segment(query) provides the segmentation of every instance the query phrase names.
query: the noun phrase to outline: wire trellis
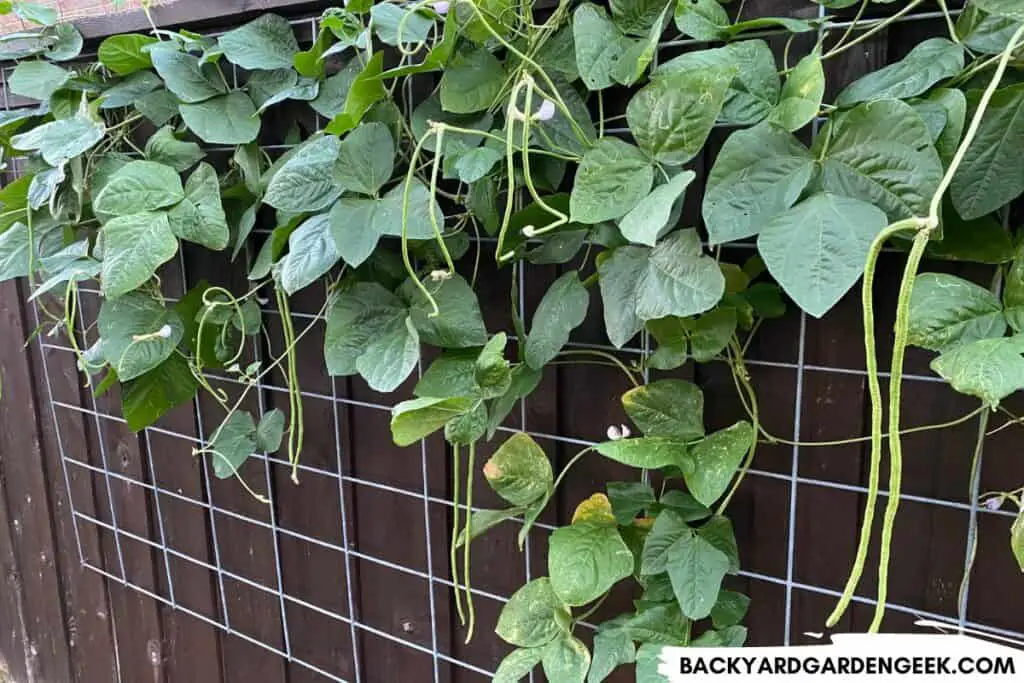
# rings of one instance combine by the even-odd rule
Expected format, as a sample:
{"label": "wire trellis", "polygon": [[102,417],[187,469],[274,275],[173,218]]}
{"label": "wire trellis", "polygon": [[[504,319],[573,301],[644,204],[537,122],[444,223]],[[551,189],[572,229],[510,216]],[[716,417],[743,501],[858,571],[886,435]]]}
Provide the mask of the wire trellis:
{"label": "wire trellis", "polygon": [[[199,458],[200,487],[187,493],[161,485],[161,469],[152,438],[165,436],[197,449],[206,446],[211,431],[198,397],[194,402],[195,434],[159,426],[148,427],[142,436],[144,462],[138,478],[112,468],[103,436],[105,424],[124,424],[122,417],[102,409],[95,397],[79,403],[59,399],[54,392],[48,360],[55,354],[73,354],[71,347],[40,335],[37,342],[42,352],[42,370],[58,444],[64,482],[70,494],[72,473],[86,472],[107,498],[107,509],[91,512],[88,504],[70,497],[78,555],[82,565],[115,583],[138,592],[335,682],[362,683],[369,663],[360,659],[360,641],[366,634],[430,657],[433,683],[443,682],[442,664],[490,678],[497,661],[482,666],[445,651],[438,636],[444,627],[437,595],[451,596],[452,580],[435,572],[434,541],[449,534],[431,523],[432,512],[447,517],[453,502],[433,493],[441,484],[431,480],[427,443],[420,445],[420,486],[401,486],[358,475],[346,462],[342,410],[350,408],[387,415],[393,405],[343,395],[337,379],[330,378],[329,391],[301,390],[303,400],[329,404],[332,424],[323,426],[333,443],[332,468],[303,462],[298,471],[337,484],[338,539],[323,538],[282,524],[279,503],[274,499],[263,519],[219,502],[206,459]],[[351,495],[368,489],[421,507],[422,531],[426,541],[422,569],[359,549],[352,536]],[[788,486],[785,568],[781,573],[741,570],[740,577],[781,588],[784,594],[782,645],[794,641],[793,602],[797,592],[831,599],[840,595],[838,590],[798,580],[796,569],[798,492],[803,486],[860,495],[868,490],[863,486],[806,475],[800,468],[802,447],[793,445],[788,471],[753,468],[750,475]],[[425,584],[431,632],[427,643],[363,618],[354,583],[357,563],[365,571],[393,571]],[[338,554],[344,568],[344,611],[317,604],[288,589],[281,548],[283,541]],[[347,632],[352,655],[346,673],[312,661],[293,643],[290,608],[298,607],[340,623]],[[268,535],[272,542],[274,576],[269,581],[255,578],[226,565],[222,552],[226,522],[245,524]],[[865,370],[809,363],[806,351],[808,320],[801,313],[795,362],[750,358],[749,366],[791,372],[795,380],[793,441],[801,440],[806,378],[815,374],[865,376]],[[232,614],[229,582],[249,588],[277,605],[281,637],[270,639],[251,634]],[[171,544],[164,524],[179,504],[196,509],[204,516],[210,535],[210,557],[204,559]],[[217,608],[208,614],[183,603],[176,591],[174,567],[183,563],[208,574],[214,587]],[[118,515],[117,485],[142,489],[154,512],[155,532],[146,536],[130,529]],[[1024,639],[1024,632],[971,621],[967,616],[967,594],[955,617],[902,604],[889,604],[892,611],[1001,636]],[[65,443],[61,436],[60,417],[74,414],[91,422],[98,436],[98,465],[81,456],[85,444]],[[126,566],[125,543],[138,544],[154,553],[164,580],[146,586]],[[526,431],[543,444],[585,447],[594,442],[573,434],[561,435],[530,427],[526,399],[520,403],[517,428],[501,427],[500,432]],[[975,503],[907,493],[905,501],[963,513],[1012,518],[1011,512],[979,508]],[[267,495],[275,497],[274,468],[290,468],[290,462],[272,455],[256,454],[245,471],[250,478],[260,465]],[[113,540],[115,562],[87,556],[82,541],[83,532],[106,534]],[[569,342],[577,348],[607,351],[637,359],[650,351],[650,341],[644,333],[638,346],[619,349],[600,344]],[[267,409],[267,402],[287,391],[269,380],[256,385],[260,418]],[[502,605],[510,596],[475,587],[473,595]],[[526,579],[532,579],[533,537],[526,544],[522,562]],[[898,21],[942,21],[942,13],[923,12],[902,17]],[[702,44],[698,40],[665,40],[661,49],[677,49]],[[527,276],[519,278],[518,309],[527,310]],[[909,373],[905,378],[910,383],[942,383],[936,376]],[[291,22],[316,36],[317,19],[303,18]],[[847,27],[850,22],[829,18],[821,7],[817,18],[835,28]],[[176,263],[183,288],[190,281],[183,254]],[[313,314],[296,311],[292,315],[300,325],[316,322]],[[230,387],[244,384],[231,376],[214,374],[214,379]],[[265,321],[280,315],[276,309],[263,308]],[[98,290],[82,287],[82,296],[99,297]],[[555,527],[539,522],[537,532],[545,534]],[[4,68],[4,108],[10,108]],[[875,604],[871,597],[857,596],[855,603]],[[259,342],[253,344],[254,359],[262,359]],[[38,306],[33,307],[36,325],[42,322]],[[476,637],[492,638],[486,629]],[[967,546],[965,568],[971,562]]]}

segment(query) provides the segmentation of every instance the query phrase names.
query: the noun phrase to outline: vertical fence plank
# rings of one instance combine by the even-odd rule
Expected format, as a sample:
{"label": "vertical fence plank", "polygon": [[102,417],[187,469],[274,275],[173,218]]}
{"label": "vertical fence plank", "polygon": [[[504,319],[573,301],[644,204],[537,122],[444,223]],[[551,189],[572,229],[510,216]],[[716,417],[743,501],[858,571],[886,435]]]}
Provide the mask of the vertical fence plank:
{"label": "vertical fence plank", "polygon": [[0,454],[4,454],[0,464],[13,545],[22,589],[25,595],[24,627],[26,631],[29,677],[55,681],[69,681],[71,671],[56,555],[46,474],[43,464],[39,428],[34,410],[36,389],[29,371],[28,356],[17,341],[28,337],[22,321],[17,280],[0,284],[0,325],[12,338],[0,346],[0,368],[2,372],[6,399],[0,402]]}

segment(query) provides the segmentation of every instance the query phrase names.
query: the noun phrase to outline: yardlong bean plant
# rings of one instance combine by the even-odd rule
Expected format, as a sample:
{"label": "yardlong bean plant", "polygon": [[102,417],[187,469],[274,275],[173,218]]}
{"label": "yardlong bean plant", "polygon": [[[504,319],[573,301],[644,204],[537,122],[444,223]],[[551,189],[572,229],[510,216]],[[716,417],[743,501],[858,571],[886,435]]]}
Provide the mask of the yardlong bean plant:
{"label": "yardlong bean plant", "polygon": [[[266,494],[244,482],[242,466],[252,454],[286,449],[297,484],[305,427],[295,348],[313,327],[325,323],[324,364],[330,376],[358,376],[376,392],[395,392],[415,373],[424,344],[440,350],[391,417],[394,442],[406,446],[442,430],[454,471],[450,562],[457,610],[471,638],[476,623],[470,579],[472,541],[502,522],[519,524],[521,544],[576,462],[603,457],[638,469],[634,481],[608,483],[549,536],[548,575],[525,584],[503,608],[495,632],[513,647],[494,680],[517,681],[539,664],[551,681],[600,683],[618,666],[636,666],[637,681],[655,681],[661,645],[742,645],[748,598],[721,585],[741,564],[727,511],[761,443],[789,443],[765,430],[745,355],[764,320],[783,316],[789,305],[821,318],[861,280],[871,434],[807,447],[870,441],[870,481],[860,542],[848,584],[827,624],[837,623],[858,587],[873,537],[883,449],[889,452],[888,499],[879,537],[878,600],[871,631],[882,627],[894,521],[900,504],[902,434],[982,420],[975,464],[987,434],[1020,422],[1000,402],[1024,386],[1024,251],[1019,250],[1010,206],[1024,191],[1024,15],[1019,0],[974,0],[936,24],[940,34],[909,47],[901,60],[825,92],[829,62],[913,12],[923,1],[837,0],[793,3],[795,17],[745,17],[743,4],[703,0],[610,0],[607,6],[584,1],[426,0],[402,4],[356,0],[324,12],[304,50],[286,19],[269,14],[215,37],[160,29],[105,38],[92,59],[82,59],[83,37],[44,7],[15,0],[0,7],[21,17],[26,30],[0,38],[2,57],[17,62],[6,83],[10,94],[36,103],[0,113],[0,147],[16,179],[0,189],[0,279],[24,278],[44,321],[37,333],[63,334],[97,395],[117,385],[125,420],[138,431],[202,392],[223,409],[222,421],[196,455],[209,458],[217,477],[235,477],[261,500]],[[632,426],[610,426],[607,440],[582,450],[558,473],[534,438],[502,427],[517,402],[534,391],[547,367],[591,362],[618,368],[632,387],[620,400]],[[954,389],[978,400],[977,409],[945,425],[903,425],[900,392],[905,350],[911,344],[937,353],[930,367]],[[885,247],[907,253],[898,298],[888,396],[880,390],[873,284],[878,257]],[[172,303],[162,286],[184,243],[224,254],[249,274],[241,291],[200,283]],[[662,374],[690,363],[725,363],[748,418],[707,434],[700,387]],[[652,339],[653,352],[630,364],[611,352],[569,345],[598,294],[609,344],[621,348],[642,333]],[[483,259],[510,275],[509,330],[487,330],[475,292]],[[622,581],[635,586],[634,609],[598,624],[591,649],[573,633]],[[518,309],[519,282],[531,264],[564,264],[531,316]],[[289,407],[255,419],[244,400],[272,370],[286,379]],[[924,257],[989,265],[991,287],[921,268]],[[729,130],[700,193],[689,168],[718,124]],[[293,294],[316,286],[326,293],[320,313],[297,330],[289,310]],[[474,508],[473,481],[478,468],[508,507],[495,511]],[[1020,481],[984,496],[985,506],[1022,508]],[[281,338],[267,334],[260,309],[273,300],[281,314]],[[1023,514],[1011,527],[1009,549],[1024,568]],[[503,441],[486,463],[476,461],[477,445],[500,434]],[[288,112],[296,122],[285,132],[263,120],[273,111]],[[86,316],[84,285],[100,290],[98,316]],[[684,202],[701,208],[702,226],[680,224]],[[692,39],[676,57],[658,55],[663,40]],[[271,352],[260,363],[245,352],[251,336]],[[720,249],[738,241],[753,249]]]}

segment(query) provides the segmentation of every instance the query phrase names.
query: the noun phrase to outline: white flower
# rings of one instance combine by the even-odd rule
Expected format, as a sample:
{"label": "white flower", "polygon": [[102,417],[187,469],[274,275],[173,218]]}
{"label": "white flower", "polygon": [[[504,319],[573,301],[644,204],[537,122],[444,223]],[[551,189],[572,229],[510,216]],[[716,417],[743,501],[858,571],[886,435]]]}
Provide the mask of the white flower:
{"label": "white flower", "polygon": [[535,226],[531,225],[526,225],[522,230],[523,236],[527,238],[532,238],[537,234],[537,230]]}
{"label": "white flower", "polygon": [[166,324],[159,329],[158,333],[157,331],[157,336],[166,339],[171,337],[172,333],[172,329],[170,325]]}
{"label": "white flower", "polygon": [[432,3],[432,7],[435,12],[441,15],[446,15],[450,7],[450,3],[446,0],[437,0],[436,2]]}
{"label": "white flower", "polygon": [[607,436],[609,440],[616,441],[631,437],[631,431],[624,423],[619,425],[610,425],[607,430]]}
{"label": "white flower", "polygon": [[993,496],[984,502],[984,506],[991,511],[995,511],[999,510],[1003,502],[1002,496]]}
{"label": "white flower", "polygon": [[555,113],[555,105],[551,100],[545,99],[542,103],[537,111],[532,118],[537,121],[548,121],[552,119]]}
{"label": "white flower", "polygon": [[441,282],[449,279],[453,276],[449,271],[445,270],[438,269],[430,272],[430,279],[435,282]]}

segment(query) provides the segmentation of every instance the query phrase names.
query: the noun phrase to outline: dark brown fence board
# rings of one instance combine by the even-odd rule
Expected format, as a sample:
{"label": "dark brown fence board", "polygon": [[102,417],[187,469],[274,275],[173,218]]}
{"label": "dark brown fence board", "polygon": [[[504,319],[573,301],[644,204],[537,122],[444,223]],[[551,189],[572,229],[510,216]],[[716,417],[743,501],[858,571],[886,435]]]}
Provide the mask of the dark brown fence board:
{"label": "dark brown fence board", "polygon": [[[39,427],[34,407],[35,386],[20,343],[0,344],[0,363],[7,400],[0,401],[0,423],[6,426],[0,433],[0,453],[6,453],[0,473],[5,491],[7,514],[13,529],[11,536],[22,589],[28,601],[32,596],[61,594],[51,516],[50,495],[41,450]],[[28,642],[27,665],[34,677],[57,681],[68,680],[71,672],[63,607],[59,600],[47,600],[26,610],[24,625]],[[28,337],[31,332],[22,321],[18,281],[9,281],[0,285],[0,326],[16,340]]]}

